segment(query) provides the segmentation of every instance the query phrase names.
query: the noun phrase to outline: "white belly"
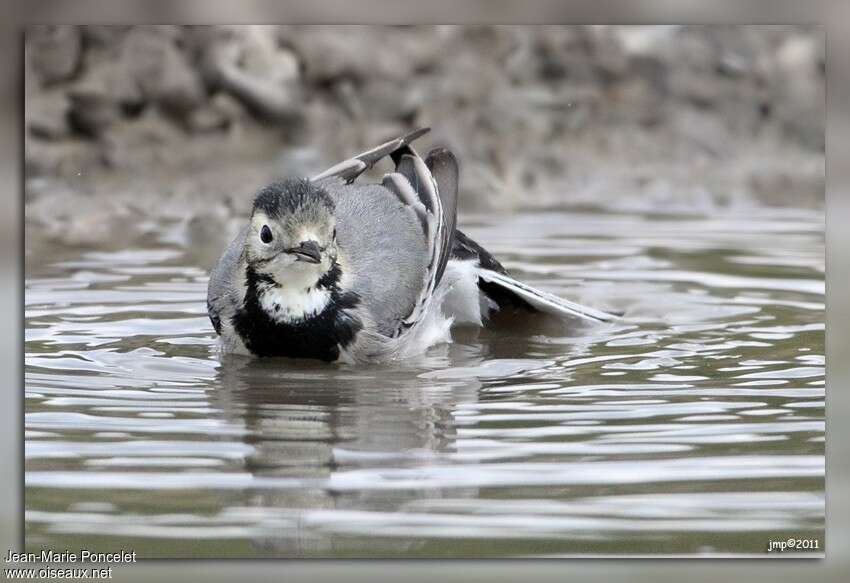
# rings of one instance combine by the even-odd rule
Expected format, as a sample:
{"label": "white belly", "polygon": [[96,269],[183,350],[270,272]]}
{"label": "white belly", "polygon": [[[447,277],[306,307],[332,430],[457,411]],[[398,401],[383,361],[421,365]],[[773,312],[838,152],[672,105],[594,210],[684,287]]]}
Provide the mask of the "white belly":
{"label": "white belly", "polygon": [[451,317],[456,324],[469,324],[481,326],[483,320],[494,306],[490,300],[480,293],[478,285],[478,276],[480,269],[476,260],[458,260],[452,259],[447,264],[440,286],[446,289],[442,302],[441,309],[446,316]]}

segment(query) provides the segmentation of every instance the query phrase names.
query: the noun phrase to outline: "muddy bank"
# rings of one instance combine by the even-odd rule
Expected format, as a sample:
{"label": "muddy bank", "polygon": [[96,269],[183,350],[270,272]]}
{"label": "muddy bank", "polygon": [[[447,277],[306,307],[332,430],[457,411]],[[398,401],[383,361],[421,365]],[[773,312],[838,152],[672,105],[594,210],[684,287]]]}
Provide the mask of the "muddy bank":
{"label": "muddy bank", "polygon": [[307,174],[417,125],[434,129],[422,147],[439,144],[455,149],[462,162],[462,208],[492,210],[577,203],[691,212],[720,205],[743,206],[755,204],[822,206],[824,183],[824,49],[821,29],[810,27],[335,27],[46,26],[26,30],[26,211],[28,230],[74,245],[143,233],[150,220],[170,219],[203,229],[218,230],[249,209],[251,193],[276,176]]}

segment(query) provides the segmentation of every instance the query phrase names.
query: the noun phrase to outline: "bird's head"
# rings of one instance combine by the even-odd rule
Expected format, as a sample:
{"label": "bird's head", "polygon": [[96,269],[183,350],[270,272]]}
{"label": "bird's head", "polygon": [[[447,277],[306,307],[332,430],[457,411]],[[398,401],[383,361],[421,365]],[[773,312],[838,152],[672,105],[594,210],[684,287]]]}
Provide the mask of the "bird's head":
{"label": "bird's head", "polygon": [[244,257],[249,267],[257,274],[267,280],[272,280],[276,285],[306,289],[316,286],[322,278],[335,267],[337,254],[336,229],[333,200],[324,190],[307,180],[300,179],[274,183],[264,188],[258,193],[254,202],[249,231],[245,242]]}

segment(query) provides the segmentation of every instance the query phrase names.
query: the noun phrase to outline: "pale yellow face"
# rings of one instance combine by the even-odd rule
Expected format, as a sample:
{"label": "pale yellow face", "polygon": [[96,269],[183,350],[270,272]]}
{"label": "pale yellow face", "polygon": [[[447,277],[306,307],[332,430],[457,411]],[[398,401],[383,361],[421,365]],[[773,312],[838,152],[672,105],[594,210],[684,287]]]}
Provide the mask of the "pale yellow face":
{"label": "pale yellow face", "polygon": [[[252,217],[246,240],[245,258],[257,273],[270,275],[279,285],[302,285],[306,288],[312,285],[328,272],[336,259],[337,251],[335,232],[335,221],[331,213],[315,213],[290,215],[280,218],[271,218],[258,209]],[[304,243],[310,244],[314,243],[321,255],[318,264],[307,260],[296,251]]]}

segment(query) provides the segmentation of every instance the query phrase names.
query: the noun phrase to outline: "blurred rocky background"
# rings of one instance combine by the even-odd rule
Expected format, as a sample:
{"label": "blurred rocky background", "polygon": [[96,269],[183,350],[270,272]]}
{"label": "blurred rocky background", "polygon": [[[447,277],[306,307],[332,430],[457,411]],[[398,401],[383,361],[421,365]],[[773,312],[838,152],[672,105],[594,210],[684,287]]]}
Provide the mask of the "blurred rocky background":
{"label": "blurred rocky background", "polygon": [[250,212],[252,193],[274,177],[308,174],[420,125],[434,129],[418,146],[444,145],[454,149],[462,164],[461,210],[508,211],[518,208],[581,205],[687,213],[761,205],[823,207],[824,199],[825,50],[822,28],[805,26],[423,26],[409,27],[337,26],[28,26],[25,38],[25,198],[27,227],[68,244],[84,244],[144,231],[151,222],[170,219],[193,228],[218,229],[232,218]]}

